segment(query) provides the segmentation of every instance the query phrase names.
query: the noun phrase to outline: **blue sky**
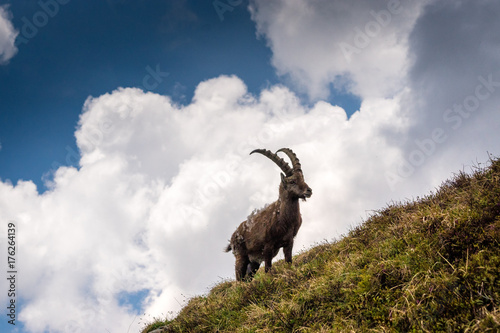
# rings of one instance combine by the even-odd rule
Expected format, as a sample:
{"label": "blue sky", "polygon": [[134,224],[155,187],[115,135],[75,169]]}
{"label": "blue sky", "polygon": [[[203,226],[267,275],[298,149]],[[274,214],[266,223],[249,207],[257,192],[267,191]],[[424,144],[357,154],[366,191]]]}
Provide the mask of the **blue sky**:
{"label": "blue sky", "polygon": [[[105,1],[42,0],[38,1],[0,1],[0,222],[16,224],[19,268],[18,325],[15,330],[2,319],[1,332],[127,332],[138,332],[146,319],[175,313],[190,296],[202,294],[217,282],[234,279],[234,257],[221,251],[234,230],[253,210],[276,200],[280,177],[275,165],[248,153],[256,148],[291,148],[300,158],[305,177],[314,195],[300,206],[304,222],[295,241],[294,254],[324,240],[339,237],[374,211],[391,202],[425,195],[453,173],[500,155],[500,43],[498,39],[500,6],[497,0],[474,1],[344,0],[156,1],[109,0]],[[6,286],[1,282],[0,304],[7,304]],[[4,230],[0,230],[1,244],[8,238]],[[5,256],[0,256],[0,266],[6,267]]]}
{"label": "blue sky", "polygon": [[23,17],[31,23],[35,14],[42,9],[36,1],[19,1],[10,3],[14,26],[27,33],[27,43],[19,42],[19,54],[6,66],[0,67],[2,87],[0,93],[1,107],[0,134],[1,150],[0,177],[15,182],[19,179],[31,179],[43,190],[42,175],[52,168],[52,162],[66,164],[67,146],[76,151],[74,132],[85,99],[89,96],[97,96],[121,87],[144,87],[143,82],[149,68],[168,74],[157,86],[145,84],[155,92],[170,95],[180,103],[190,102],[196,83],[221,74],[235,74],[245,79],[250,91],[257,92],[264,86],[278,82],[269,62],[270,54],[263,40],[255,39],[255,29],[244,4],[234,7],[233,11],[225,13],[222,22],[210,1],[183,2],[175,8],[174,2],[156,1],[92,1],[82,2],[74,1],[61,5],[57,14],[33,36]]}
{"label": "blue sky", "polygon": [[[65,4],[47,1],[45,7],[34,1],[5,2],[13,15],[13,25],[21,30],[17,41],[19,53],[8,65],[0,67],[1,80],[3,88],[0,92],[2,104],[0,124],[0,140],[2,144],[0,168],[0,178],[14,182],[20,179],[32,179],[41,192],[45,191],[42,176],[59,164],[66,165],[68,161],[77,165],[73,152],[78,152],[74,137],[74,131],[83,103],[88,96],[98,96],[120,87],[138,87],[171,96],[178,103],[187,104],[192,98],[195,86],[201,81],[223,74],[236,75],[244,80],[250,92],[256,94],[265,87],[283,81],[276,74],[270,63],[271,53],[263,38],[256,38],[256,29],[247,10],[248,3],[241,1],[235,6],[216,8],[211,1],[108,1],[70,1]],[[358,98],[348,94],[335,102],[354,111],[359,107]],[[46,24],[37,27],[39,11],[49,14]],[[159,71],[161,82],[145,79],[151,72]],[[305,103],[309,103],[307,96],[303,96]]]}

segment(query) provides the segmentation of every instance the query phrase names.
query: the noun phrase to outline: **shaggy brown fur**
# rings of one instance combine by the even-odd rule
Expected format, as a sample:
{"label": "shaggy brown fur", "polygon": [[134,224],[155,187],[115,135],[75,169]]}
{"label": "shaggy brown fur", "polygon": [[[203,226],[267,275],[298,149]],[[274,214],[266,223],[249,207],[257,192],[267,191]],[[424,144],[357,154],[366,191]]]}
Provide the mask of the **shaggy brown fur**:
{"label": "shaggy brown fur", "polygon": [[283,152],[292,160],[293,169],[277,155],[268,150],[262,149],[253,150],[250,154],[257,152],[262,154],[274,161],[281,168],[285,174],[281,174],[281,181],[278,200],[260,210],[253,212],[245,221],[241,223],[232,236],[226,252],[232,251],[236,258],[235,271],[237,280],[251,280],[263,261],[265,262],[265,272],[270,271],[272,264],[272,258],[276,256],[280,248],[283,248],[286,262],[291,263],[293,242],[302,222],[298,199],[308,199],[312,194],[311,188],[305,183],[299,160],[293,152],[287,148],[277,150]]}

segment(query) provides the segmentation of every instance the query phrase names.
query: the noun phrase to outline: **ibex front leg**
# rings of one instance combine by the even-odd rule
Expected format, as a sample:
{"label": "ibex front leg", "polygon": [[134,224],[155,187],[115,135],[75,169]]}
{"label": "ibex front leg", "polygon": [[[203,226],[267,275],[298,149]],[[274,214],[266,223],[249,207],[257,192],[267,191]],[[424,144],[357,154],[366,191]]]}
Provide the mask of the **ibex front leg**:
{"label": "ibex front leg", "polygon": [[283,247],[283,250],[285,258],[285,262],[290,263],[292,263],[292,256],[293,240],[292,242],[288,242],[290,243]]}

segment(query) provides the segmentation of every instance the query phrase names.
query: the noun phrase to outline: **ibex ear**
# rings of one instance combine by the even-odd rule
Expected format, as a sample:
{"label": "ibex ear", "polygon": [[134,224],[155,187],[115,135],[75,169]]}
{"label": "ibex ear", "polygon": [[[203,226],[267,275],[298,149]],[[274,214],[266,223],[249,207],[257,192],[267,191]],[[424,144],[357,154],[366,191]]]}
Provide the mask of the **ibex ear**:
{"label": "ibex ear", "polygon": [[281,175],[281,181],[284,182],[285,182],[285,178],[286,178],[284,174],[283,173],[279,174]]}

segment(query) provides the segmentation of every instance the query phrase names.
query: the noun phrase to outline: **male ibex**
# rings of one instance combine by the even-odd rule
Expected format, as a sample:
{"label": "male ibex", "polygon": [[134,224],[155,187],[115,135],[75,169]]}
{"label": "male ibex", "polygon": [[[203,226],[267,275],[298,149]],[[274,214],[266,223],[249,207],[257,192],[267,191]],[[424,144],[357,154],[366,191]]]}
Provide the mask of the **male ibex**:
{"label": "male ibex", "polygon": [[[236,258],[235,269],[237,281],[251,280],[263,261],[265,262],[265,272],[270,271],[272,264],[272,258],[276,256],[280,248],[283,248],[286,263],[292,263],[292,250],[294,239],[302,223],[298,199],[308,199],[312,194],[311,188],[305,183],[299,160],[293,151],[287,148],[282,148],[275,154],[268,150],[262,149],[253,150],[250,154],[257,152],[267,157],[277,164],[283,172],[281,176],[281,183],[279,187],[279,196],[278,200],[258,211],[254,211],[245,221],[241,223],[232,236],[226,252],[232,251]],[[290,158],[293,168],[276,154],[282,151]]]}

